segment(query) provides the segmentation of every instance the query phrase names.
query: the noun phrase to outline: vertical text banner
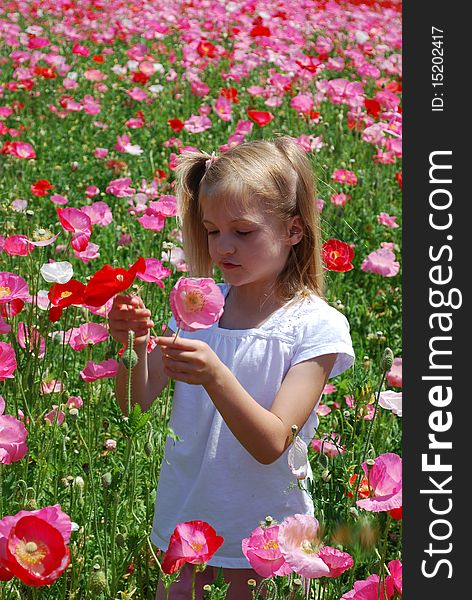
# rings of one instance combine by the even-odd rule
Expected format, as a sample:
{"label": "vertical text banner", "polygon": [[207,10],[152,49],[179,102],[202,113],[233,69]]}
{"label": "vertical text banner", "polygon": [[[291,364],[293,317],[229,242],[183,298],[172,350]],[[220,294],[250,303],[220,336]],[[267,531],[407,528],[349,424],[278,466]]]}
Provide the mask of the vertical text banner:
{"label": "vertical text banner", "polygon": [[472,504],[470,464],[472,435],[471,419],[472,385],[471,319],[468,286],[472,273],[471,181],[472,177],[471,96],[466,90],[471,79],[467,44],[472,38],[468,5],[432,1],[425,3],[407,1],[404,5],[404,141],[403,214],[404,236],[403,275],[404,305],[403,313],[404,423],[403,481],[404,497],[403,527],[404,547],[404,597],[408,599],[426,598],[433,600],[461,598],[470,593],[469,572],[466,561],[471,545],[470,508]]}

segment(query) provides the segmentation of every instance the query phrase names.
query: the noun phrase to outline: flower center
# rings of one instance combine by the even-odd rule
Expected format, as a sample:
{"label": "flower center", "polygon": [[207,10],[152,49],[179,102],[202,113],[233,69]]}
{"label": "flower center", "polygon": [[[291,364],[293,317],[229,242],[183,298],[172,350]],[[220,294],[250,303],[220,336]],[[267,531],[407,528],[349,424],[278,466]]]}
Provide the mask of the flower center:
{"label": "flower center", "polygon": [[202,548],[203,548],[203,544],[195,542],[190,544],[191,546],[195,551],[197,553],[201,552]]}
{"label": "flower center", "polygon": [[319,553],[320,545],[316,540],[311,540],[305,539],[301,544],[300,548],[305,554],[312,555],[317,554]]}
{"label": "flower center", "polygon": [[43,561],[47,554],[47,547],[43,542],[36,543],[32,541],[27,542],[23,539],[18,542],[15,549],[15,554],[19,563],[25,568],[27,569]]}
{"label": "flower center", "polygon": [[195,312],[201,311],[205,305],[205,296],[198,290],[187,292],[183,292],[182,296],[188,311]]}
{"label": "flower center", "polygon": [[7,287],[4,287],[0,286],[0,298],[2,298],[10,295],[11,293],[11,288]]}
{"label": "flower center", "polygon": [[264,550],[277,549],[279,548],[279,545],[277,541],[275,540],[269,540],[264,543],[262,547]]}
{"label": "flower center", "polygon": [[116,277],[117,281],[122,282],[124,281],[124,276],[122,274],[118,274]]}
{"label": "flower center", "polygon": [[340,256],[340,253],[337,251],[331,251],[329,255],[331,260],[334,261]]}
{"label": "flower center", "polygon": [[47,229],[41,228],[33,232],[33,239],[36,241],[44,241],[48,240],[53,237],[53,235],[51,231]]}
{"label": "flower center", "polygon": [[68,291],[65,291],[61,293],[61,299],[67,298],[68,297],[72,295],[72,292]]}

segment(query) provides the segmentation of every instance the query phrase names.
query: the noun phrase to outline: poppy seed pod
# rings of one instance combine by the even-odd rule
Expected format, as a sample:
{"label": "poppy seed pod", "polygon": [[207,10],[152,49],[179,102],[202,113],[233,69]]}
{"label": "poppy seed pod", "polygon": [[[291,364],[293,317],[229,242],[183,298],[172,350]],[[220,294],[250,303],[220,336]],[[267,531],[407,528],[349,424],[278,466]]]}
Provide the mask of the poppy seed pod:
{"label": "poppy seed pod", "polygon": [[122,356],[121,361],[127,370],[134,368],[138,364],[139,360],[138,356],[136,352],[133,348],[126,348]]}

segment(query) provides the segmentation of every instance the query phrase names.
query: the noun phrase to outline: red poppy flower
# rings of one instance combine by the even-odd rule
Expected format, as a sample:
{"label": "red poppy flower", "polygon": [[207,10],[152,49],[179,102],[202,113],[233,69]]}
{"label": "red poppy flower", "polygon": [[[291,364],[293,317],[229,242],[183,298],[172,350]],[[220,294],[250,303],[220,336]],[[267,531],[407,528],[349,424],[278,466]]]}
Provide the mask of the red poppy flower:
{"label": "red poppy flower", "polygon": [[173,131],[177,133],[181,131],[184,127],[184,124],[180,119],[176,118],[172,118],[167,120],[168,125],[170,126]]}
{"label": "red poppy flower", "polygon": [[198,520],[177,524],[170,539],[169,545],[162,562],[162,569],[164,573],[170,574],[179,570],[185,563],[200,564],[207,562],[224,542],[224,538],[220,536],[216,535],[216,531],[206,522]]}
{"label": "red poppy flower", "polygon": [[144,85],[148,82],[150,77],[139,71],[132,74],[131,79],[134,83],[140,83]]}
{"label": "red poppy flower", "polygon": [[20,518],[11,528],[4,548],[5,556],[4,565],[8,571],[29,586],[37,586],[49,585],[58,579],[70,564],[70,553],[63,536],[58,528],[43,518],[35,515],[28,515]]}
{"label": "red poppy flower", "polygon": [[260,36],[269,37],[272,35],[270,29],[267,27],[263,25],[257,25],[251,29],[250,34],[251,37],[258,37]]}
{"label": "red poppy flower", "polygon": [[397,508],[393,509],[387,511],[390,516],[395,520],[402,520],[402,507]]}
{"label": "red poppy flower", "polygon": [[30,188],[33,195],[40,197],[43,197],[48,195],[50,189],[52,189],[55,187],[47,180],[41,179],[32,184]]}
{"label": "red poppy flower", "polygon": [[322,247],[322,258],[325,264],[327,270],[339,272],[345,272],[354,268],[351,262],[354,256],[354,252],[350,245],[337,239],[330,239],[325,242]]}
{"label": "red poppy flower", "polygon": [[[357,497],[362,499],[369,498],[370,494],[370,490],[368,482],[367,477],[364,476],[360,482]],[[349,484],[352,491],[348,491],[347,495],[352,498],[353,497],[357,487],[357,474],[352,474],[349,479]]]}
{"label": "red poppy flower", "polygon": [[92,232],[92,226],[90,217],[79,209],[73,208],[56,208],[60,223],[65,231],[72,232],[71,247],[78,252],[82,252],[87,248]]}
{"label": "red poppy flower", "polygon": [[105,58],[101,55],[94,55],[92,59],[95,62],[101,64],[104,62]]}
{"label": "red poppy flower", "polygon": [[221,96],[229,100],[233,103],[239,103],[240,101],[237,97],[238,91],[236,88],[232,87],[228,88],[221,88],[220,91]]}
{"label": "red poppy flower", "polygon": [[253,121],[260,127],[264,127],[274,119],[274,115],[269,112],[265,111],[260,111],[248,109],[247,112],[248,117]]}
{"label": "red poppy flower", "polygon": [[55,68],[54,66],[50,67],[46,67],[36,66],[35,69],[35,74],[46,79],[55,79],[57,76],[55,72]]}
{"label": "red poppy flower", "polygon": [[375,118],[379,118],[380,104],[376,100],[365,98],[364,101],[364,105],[366,109],[368,114],[369,114]]}
{"label": "red poppy flower", "polygon": [[48,317],[51,322],[56,322],[60,317],[64,308],[71,305],[79,305],[84,303],[83,298],[84,291],[86,286],[78,280],[72,279],[70,281],[64,284],[53,284],[48,293],[48,298],[53,306],[50,310]]}
{"label": "red poppy flower", "polygon": [[197,52],[203,57],[214,58],[217,54],[217,50],[215,46],[210,42],[203,40],[201,41],[200,41],[197,47]]}
{"label": "red poppy flower", "polygon": [[36,154],[33,148],[29,143],[16,141],[12,142],[7,139],[3,146],[0,150],[0,154],[9,154],[17,158],[24,159],[31,159],[36,158]]}
{"label": "red poppy flower", "polygon": [[84,291],[84,304],[98,307],[102,306],[117,293],[124,291],[130,287],[134,280],[138,272],[144,272],[146,268],[145,258],[141,257],[127,270],[122,268],[114,268],[107,264],[94,274],[88,283]]}
{"label": "red poppy flower", "polygon": [[401,190],[402,188],[402,172],[398,172],[396,173],[395,174],[395,178]]}

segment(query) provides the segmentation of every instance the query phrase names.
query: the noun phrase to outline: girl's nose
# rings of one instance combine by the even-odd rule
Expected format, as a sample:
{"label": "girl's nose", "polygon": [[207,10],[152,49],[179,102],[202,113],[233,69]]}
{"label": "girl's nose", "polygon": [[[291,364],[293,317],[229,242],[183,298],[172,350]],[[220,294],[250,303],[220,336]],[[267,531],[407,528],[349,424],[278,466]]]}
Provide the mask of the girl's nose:
{"label": "girl's nose", "polygon": [[230,255],[234,253],[235,252],[235,248],[233,243],[228,239],[223,236],[220,235],[220,237],[218,241],[218,251],[220,255]]}

